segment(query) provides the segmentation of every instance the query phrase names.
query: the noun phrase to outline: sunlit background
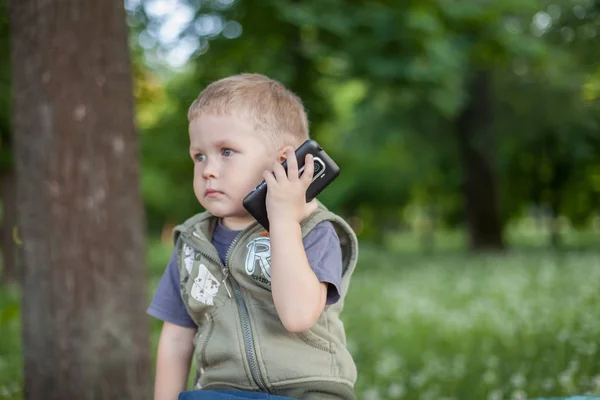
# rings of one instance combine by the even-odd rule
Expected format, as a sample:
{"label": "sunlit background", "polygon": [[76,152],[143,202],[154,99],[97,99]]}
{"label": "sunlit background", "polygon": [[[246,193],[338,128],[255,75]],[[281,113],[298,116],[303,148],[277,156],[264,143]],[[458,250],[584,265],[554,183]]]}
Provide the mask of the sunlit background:
{"label": "sunlit background", "polygon": [[[192,164],[187,153],[187,107],[209,82],[237,72],[259,72],[279,80],[301,96],[309,113],[311,134],[340,165],[341,175],[318,199],[348,220],[361,240],[361,255],[343,314],[350,348],[358,365],[357,397],[362,400],[387,399],[526,399],[600,393],[600,79],[600,4],[594,1],[525,0],[463,1],[444,0],[351,2],[338,0],[239,0],[126,0],[135,85],[136,123],[141,138],[142,184],[148,231],[149,300],[173,251],[169,233],[175,224],[202,210],[192,192]],[[17,285],[0,293],[0,399],[22,399],[20,305]],[[0,57],[0,112],[2,177],[13,171],[10,154],[9,71],[7,57]],[[0,52],[9,55],[7,8],[0,5]],[[4,189],[2,203],[4,219],[11,206]],[[153,321],[153,350],[159,333],[159,321]]]}

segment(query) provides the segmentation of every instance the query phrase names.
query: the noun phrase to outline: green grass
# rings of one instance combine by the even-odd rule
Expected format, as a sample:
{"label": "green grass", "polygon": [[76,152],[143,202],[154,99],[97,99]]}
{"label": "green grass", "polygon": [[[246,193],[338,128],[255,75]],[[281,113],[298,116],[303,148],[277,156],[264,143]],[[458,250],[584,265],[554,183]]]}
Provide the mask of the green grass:
{"label": "green grass", "polygon": [[[348,334],[348,345],[355,357],[359,371],[357,386],[358,399],[471,399],[494,400],[562,396],[600,392],[600,250],[553,252],[543,250],[541,246],[490,256],[468,256],[460,251],[461,241],[457,239],[441,251],[425,257],[417,251],[403,251],[397,245],[392,253],[366,245],[361,248],[360,262],[353,280],[343,316]],[[20,351],[18,290],[2,290],[0,296],[0,399],[21,399],[22,365]],[[169,248],[153,243],[149,252],[149,300],[170,255]],[[158,338],[160,322],[152,320],[152,345],[154,350]]]}
{"label": "green grass", "polygon": [[461,254],[423,258],[404,256],[395,257],[368,249],[362,252],[361,263],[353,280],[344,315],[351,350],[360,369],[357,390],[360,399],[508,399],[559,396],[600,392],[600,361],[598,348],[600,332],[600,253],[516,253],[507,255],[470,257]]}
{"label": "green grass", "polygon": [[4,287],[0,289],[0,399],[21,399],[22,385],[22,368],[20,326],[20,303],[19,292],[16,287]]}

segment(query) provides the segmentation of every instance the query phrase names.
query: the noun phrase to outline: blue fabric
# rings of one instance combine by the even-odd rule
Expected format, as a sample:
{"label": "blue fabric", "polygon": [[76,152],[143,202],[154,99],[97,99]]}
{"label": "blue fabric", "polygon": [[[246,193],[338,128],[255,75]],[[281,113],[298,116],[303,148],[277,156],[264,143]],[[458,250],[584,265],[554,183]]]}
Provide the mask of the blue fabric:
{"label": "blue fabric", "polygon": [[178,400],[227,400],[250,399],[287,400],[294,400],[291,398],[272,395],[265,393],[225,390],[193,390],[180,393]]}

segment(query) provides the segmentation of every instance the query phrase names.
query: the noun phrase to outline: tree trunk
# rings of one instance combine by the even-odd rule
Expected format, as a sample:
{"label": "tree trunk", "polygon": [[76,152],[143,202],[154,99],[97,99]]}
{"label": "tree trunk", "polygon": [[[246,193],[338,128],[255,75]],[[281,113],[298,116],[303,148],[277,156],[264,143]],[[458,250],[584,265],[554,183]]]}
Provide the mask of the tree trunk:
{"label": "tree trunk", "polygon": [[17,180],[18,217],[23,247],[22,317],[26,399],[148,399],[151,395],[148,324],[145,313],[146,293],[144,224],[139,179],[138,139],[134,128],[132,82],[123,2],[118,0],[77,2],[13,0],[10,5],[14,118],[14,145]]}
{"label": "tree trunk", "polygon": [[490,136],[491,114],[491,106],[489,74],[484,71],[478,71],[469,76],[467,84],[467,103],[457,122],[457,131],[459,151],[464,172],[463,190],[466,220],[470,239],[471,250],[500,250],[504,248],[502,233],[503,229],[499,209],[495,175],[493,170],[492,149],[493,144]]}
{"label": "tree trunk", "polygon": [[2,272],[0,278],[2,284],[10,284],[15,283],[18,279],[18,273],[16,259],[16,244],[15,239],[16,229],[16,214],[17,210],[16,203],[16,186],[14,168],[8,170],[0,171],[0,192],[2,204],[1,246],[2,256]]}

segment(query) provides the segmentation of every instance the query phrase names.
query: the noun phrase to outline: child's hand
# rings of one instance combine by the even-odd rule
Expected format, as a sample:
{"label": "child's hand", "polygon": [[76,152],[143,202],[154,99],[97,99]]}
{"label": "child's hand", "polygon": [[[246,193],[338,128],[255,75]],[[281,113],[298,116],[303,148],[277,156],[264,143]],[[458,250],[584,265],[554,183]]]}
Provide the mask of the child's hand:
{"label": "child's hand", "polygon": [[286,152],[287,160],[287,176],[283,167],[280,163],[276,162],[273,167],[273,172],[265,171],[263,176],[267,184],[266,208],[270,224],[281,222],[291,222],[299,223],[311,214],[317,209],[316,199],[306,203],[306,191],[310,184],[314,173],[314,163],[312,155],[308,154],[305,160],[305,167],[301,176],[299,176],[298,165],[294,152],[291,149]]}

